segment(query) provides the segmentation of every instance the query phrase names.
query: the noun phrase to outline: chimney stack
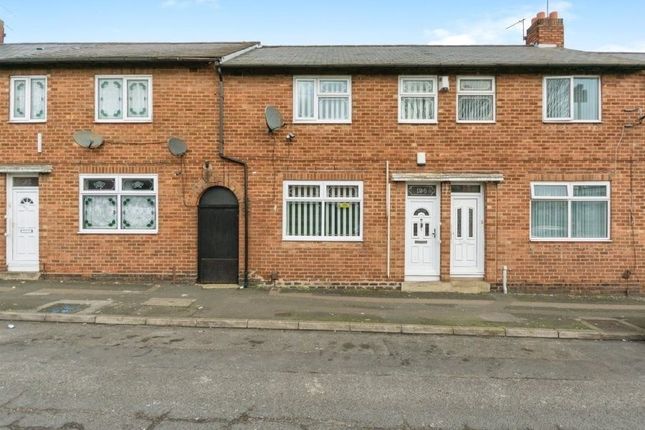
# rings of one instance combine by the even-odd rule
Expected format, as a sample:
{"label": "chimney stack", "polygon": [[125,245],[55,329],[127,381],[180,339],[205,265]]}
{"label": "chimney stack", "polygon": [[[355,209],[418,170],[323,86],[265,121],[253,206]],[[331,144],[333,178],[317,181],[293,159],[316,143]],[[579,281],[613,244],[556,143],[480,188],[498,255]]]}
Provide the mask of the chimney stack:
{"label": "chimney stack", "polygon": [[551,46],[564,47],[564,30],[563,19],[558,17],[558,12],[554,11],[547,16],[546,16],[545,12],[539,12],[536,16],[532,18],[530,27],[528,29],[525,39],[527,45],[547,47]]}
{"label": "chimney stack", "polygon": [[3,22],[0,18],[0,44],[2,44],[4,43],[4,39],[6,35],[4,31],[4,20]]}

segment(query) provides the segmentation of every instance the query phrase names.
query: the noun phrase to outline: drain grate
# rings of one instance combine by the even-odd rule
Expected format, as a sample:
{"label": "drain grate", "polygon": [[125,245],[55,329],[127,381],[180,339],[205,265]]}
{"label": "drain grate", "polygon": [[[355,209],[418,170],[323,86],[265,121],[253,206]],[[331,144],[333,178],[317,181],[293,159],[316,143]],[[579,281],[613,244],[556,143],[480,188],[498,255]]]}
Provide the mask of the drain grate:
{"label": "drain grate", "polygon": [[69,314],[76,313],[89,307],[89,304],[84,304],[62,303],[58,303],[53,305],[40,309],[40,312],[52,313],[65,314]]}

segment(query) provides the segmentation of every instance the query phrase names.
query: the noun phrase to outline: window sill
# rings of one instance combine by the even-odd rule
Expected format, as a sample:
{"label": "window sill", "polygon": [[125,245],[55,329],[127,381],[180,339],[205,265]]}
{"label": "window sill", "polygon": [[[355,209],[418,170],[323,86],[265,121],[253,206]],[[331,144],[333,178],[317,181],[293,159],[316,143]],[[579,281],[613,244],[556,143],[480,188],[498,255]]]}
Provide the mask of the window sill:
{"label": "window sill", "polygon": [[460,120],[456,120],[456,123],[459,124],[496,124],[496,120],[484,121],[474,121]]}
{"label": "window sill", "polygon": [[158,234],[158,230],[129,230],[131,231],[123,230],[80,230],[77,234],[86,235],[154,235]]}
{"label": "window sill", "polygon": [[100,120],[96,119],[94,122],[98,124],[137,124],[148,123],[152,123],[153,121],[152,119],[130,120]]}
{"label": "window sill", "polygon": [[45,120],[9,120],[9,123],[12,124],[42,124],[47,122],[47,119],[43,119]]}
{"label": "window sill", "polygon": [[422,124],[430,125],[434,125],[438,124],[438,120],[425,120],[421,121],[419,120],[415,121],[411,120],[400,120],[399,118],[398,123],[401,124],[415,124],[420,125],[418,124],[424,125]]}
{"label": "window sill", "polygon": [[557,120],[543,119],[543,123],[548,124],[602,124],[602,120],[591,120],[587,121],[583,120]]}
{"label": "window sill", "polygon": [[301,238],[287,237],[283,237],[283,242],[301,243],[306,242],[310,242],[319,243],[323,242],[334,243],[358,243],[363,242],[362,237],[350,238],[343,237],[341,238],[315,238],[307,237]]}
{"label": "window sill", "polygon": [[610,243],[613,241],[610,239],[605,239],[587,238],[589,239],[581,238],[529,238],[530,242],[545,242],[554,243],[552,242],[561,243],[588,243],[592,242],[601,243]]}
{"label": "window sill", "polygon": [[346,121],[332,121],[306,120],[295,120],[294,119],[293,124],[299,124],[297,125],[306,124],[352,124],[352,120]]}

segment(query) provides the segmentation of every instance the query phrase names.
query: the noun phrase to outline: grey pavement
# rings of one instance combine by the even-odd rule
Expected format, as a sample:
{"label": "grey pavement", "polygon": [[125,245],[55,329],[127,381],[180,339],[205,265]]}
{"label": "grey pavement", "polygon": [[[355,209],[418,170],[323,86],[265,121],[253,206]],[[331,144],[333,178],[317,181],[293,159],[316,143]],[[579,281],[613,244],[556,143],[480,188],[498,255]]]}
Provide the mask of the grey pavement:
{"label": "grey pavement", "polygon": [[0,427],[8,430],[173,429],[469,429],[638,429],[645,420],[645,343],[613,341],[596,342],[553,339],[492,338],[445,336],[406,336],[386,334],[340,333],[90,325],[20,322],[14,329],[0,328]]}
{"label": "grey pavement", "polygon": [[37,320],[131,324],[288,329],[322,329],[344,331],[391,331],[409,333],[450,333],[470,335],[503,335],[549,337],[597,338],[601,337],[637,339],[645,337],[645,297],[580,297],[491,293],[474,295],[457,295],[429,293],[407,293],[398,291],[348,290],[210,289],[193,284],[39,280],[35,281],[0,281],[0,320]]}

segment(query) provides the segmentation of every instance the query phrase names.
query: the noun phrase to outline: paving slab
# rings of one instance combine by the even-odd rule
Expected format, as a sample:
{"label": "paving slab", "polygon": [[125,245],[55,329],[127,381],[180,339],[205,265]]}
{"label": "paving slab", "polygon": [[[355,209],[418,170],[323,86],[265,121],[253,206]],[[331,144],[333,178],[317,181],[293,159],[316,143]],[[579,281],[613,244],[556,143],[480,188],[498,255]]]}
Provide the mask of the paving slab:
{"label": "paving slab", "polygon": [[453,329],[455,335],[476,336],[505,336],[506,332],[504,327],[477,327],[459,326],[455,326]]}
{"label": "paving slab", "polygon": [[307,330],[330,331],[350,331],[350,322],[331,322],[309,321],[299,321],[299,330]]}
{"label": "paving slab", "polygon": [[150,306],[155,306],[178,307],[188,307],[196,301],[195,299],[183,298],[163,298],[153,297],[144,302],[143,301],[143,305]]}

